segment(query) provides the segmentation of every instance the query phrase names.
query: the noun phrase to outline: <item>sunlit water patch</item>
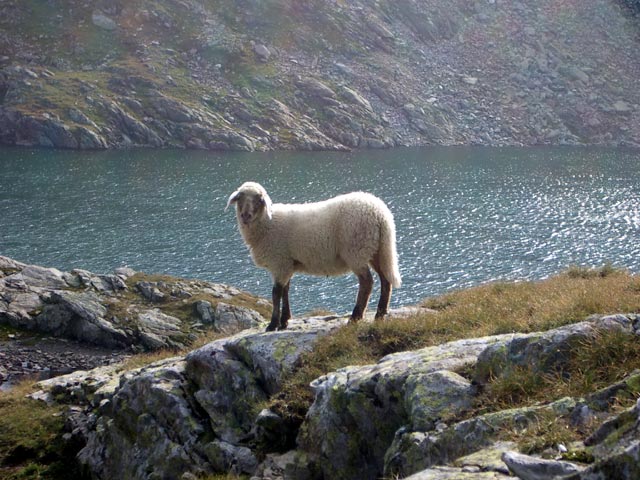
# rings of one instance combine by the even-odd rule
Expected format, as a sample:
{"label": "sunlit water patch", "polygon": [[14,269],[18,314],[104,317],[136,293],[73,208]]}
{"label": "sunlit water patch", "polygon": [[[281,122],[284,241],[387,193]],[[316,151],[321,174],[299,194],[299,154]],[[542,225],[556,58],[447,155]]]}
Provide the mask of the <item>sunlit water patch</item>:
{"label": "sunlit water patch", "polygon": [[[57,267],[64,270],[83,268],[104,273],[124,264],[147,272],[164,273],[233,284],[262,296],[270,296],[271,282],[269,274],[254,267],[236,229],[233,211],[223,212],[229,194],[246,179],[262,182],[276,202],[314,201],[353,190],[368,190],[387,201],[396,219],[403,288],[394,292],[393,305],[411,304],[434,294],[498,279],[541,279],[573,264],[595,266],[608,263],[640,272],[640,152],[628,150],[556,148],[432,148],[344,153],[225,153],[170,151],[76,152],[10,149],[0,150],[0,254],[25,262]],[[298,276],[292,281],[291,302],[296,313],[318,308],[346,312],[353,307],[358,282],[352,275],[333,279]]]}

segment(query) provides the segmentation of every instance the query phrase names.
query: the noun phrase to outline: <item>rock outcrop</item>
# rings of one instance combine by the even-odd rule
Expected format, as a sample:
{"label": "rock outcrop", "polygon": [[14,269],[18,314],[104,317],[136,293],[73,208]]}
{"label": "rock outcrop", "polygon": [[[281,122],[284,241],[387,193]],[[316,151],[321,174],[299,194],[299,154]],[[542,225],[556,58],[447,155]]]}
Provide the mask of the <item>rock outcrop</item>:
{"label": "rock outcrop", "polygon": [[[57,269],[25,264],[0,255],[0,323],[22,331],[29,331],[54,337],[78,341],[90,345],[127,353],[168,348],[179,349],[187,346],[204,331],[209,330],[231,333],[261,325],[265,321],[255,308],[264,312],[269,307],[265,302],[232,287],[208,282],[165,277],[155,282],[153,277],[125,268],[118,268],[114,274],[96,274],[79,269],[64,273]],[[23,359],[23,355],[2,356],[3,378],[16,377],[23,373],[37,373],[27,365],[38,362]]]}
{"label": "rock outcrop", "polygon": [[13,0],[0,4],[0,144],[80,149],[124,148],[134,146],[246,151],[287,149],[306,150],[337,150],[399,146],[472,144],[489,145],[640,145],[640,94],[637,87],[638,70],[637,1],[593,0],[568,4],[560,0],[499,2],[459,0],[359,0],[346,2],[275,0],[260,2],[213,2],[141,0],[119,4],[66,0],[35,5]]}
{"label": "rock outcrop", "polygon": [[[265,409],[266,401],[281,389],[283,376],[295,369],[303,353],[310,350],[318,339],[345,325],[346,319],[333,317],[293,318],[288,331],[263,333],[251,329],[209,344],[181,357],[171,358],[130,372],[100,371],[45,381],[37,397],[47,401],[66,401],[75,397],[70,433],[85,445],[77,456],[94,478],[186,478],[217,471],[249,475],[256,479],[371,479],[396,476],[414,479],[508,479],[509,471],[523,478],[567,478],[576,479],[614,478],[637,479],[640,405],[618,414],[611,407],[617,399],[637,395],[640,373],[636,372],[619,383],[582,398],[565,398],[529,407],[487,413],[456,421],[471,405],[487,375],[500,376],[524,362],[533,369],[557,372],[570,346],[612,331],[635,338],[640,330],[639,315],[593,316],[586,321],[541,333],[503,335],[457,341],[413,351],[391,354],[372,365],[347,367],[319,378],[311,385],[316,398],[297,432],[274,412]],[[591,464],[526,456],[514,451],[516,446],[501,439],[501,432],[532,428],[539,420],[601,423],[584,443],[569,446],[571,453],[588,451]]]}

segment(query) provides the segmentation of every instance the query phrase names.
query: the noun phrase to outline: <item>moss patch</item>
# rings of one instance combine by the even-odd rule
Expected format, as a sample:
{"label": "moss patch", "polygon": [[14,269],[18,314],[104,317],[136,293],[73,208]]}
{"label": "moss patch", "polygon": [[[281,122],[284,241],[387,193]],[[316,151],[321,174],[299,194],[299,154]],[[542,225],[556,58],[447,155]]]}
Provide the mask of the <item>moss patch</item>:
{"label": "moss patch", "polygon": [[25,398],[26,394],[35,390],[29,381],[15,387],[9,392],[0,392],[0,477],[9,480],[24,478],[45,479],[83,478],[75,466],[75,450],[62,439],[64,422],[63,415],[64,406],[48,406],[42,402]]}

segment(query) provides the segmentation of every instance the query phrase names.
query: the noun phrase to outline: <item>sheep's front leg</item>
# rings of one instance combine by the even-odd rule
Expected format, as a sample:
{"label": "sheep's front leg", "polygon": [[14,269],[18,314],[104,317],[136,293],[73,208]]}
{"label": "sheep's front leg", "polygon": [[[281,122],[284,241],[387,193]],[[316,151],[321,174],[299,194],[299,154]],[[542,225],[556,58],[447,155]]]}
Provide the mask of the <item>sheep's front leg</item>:
{"label": "sheep's front leg", "polygon": [[290,282],[287,282],[283,289],[282,296],[282,310],[280,318],[278,330],[285,330],[288,325],[288,321],[291,317],[291,314],[289,300],[289,292]]}
{"label": "sheep's front leg", "polygon": [[359,281],[359,287],[356,304],[352,313],[350,320],[354,322],[363,318],[364,314],[366,310],[373,286],[373,277],[367,266],[360,273],[356,273]]}
{"label": "sheep's front leg", "polygon": [[270,323],[267,328],[267,331],[282,330],[286,329],[288,325],[288,321],[291,317],[291,314],[289,300],[289,293],[290,281],[283,285],[280,283],[276,282],[273,287],[272,292],[272,297],[273,309]]}
{"label": "sheep's front leg", "polygon": [[[281,308],[281,303],[285,289],[285,286],[277,282],[275,282],[272,291],[272,301],[273,307],[271,319],[270,323],[267,328],[267,331],[272,331],[277,330],[280,324]],[[287,301],[287,311],[288,309],[288,299]],[[288,292],[287,295],[288,298]]]}

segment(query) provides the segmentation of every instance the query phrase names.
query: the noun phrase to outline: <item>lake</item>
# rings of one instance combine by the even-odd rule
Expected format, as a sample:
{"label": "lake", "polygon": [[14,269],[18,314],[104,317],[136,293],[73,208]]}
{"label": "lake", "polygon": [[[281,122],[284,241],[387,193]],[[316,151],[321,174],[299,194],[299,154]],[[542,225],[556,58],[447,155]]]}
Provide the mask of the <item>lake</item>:
{"label": "lake", "polygon": [[[346,153],[324,152],[234,153],[164,150],[81,152],[0,148],[0,254],[22,261],[66,270],[81,268],[104,274],[125,265],[141,271],[197,278],[234,285],[270,299],[271,283],[269,273],[254,267],[238,232],[233,211],[224,211],[228,196],[244,181],[253,180],[263,183],[274,202],[310,202],[353,190],[368,190],[385,200],[396,218],[402,286],[392,297],[392,306],[415,304],[425,297],[494,280],[539,280],[574,265],[601,266],[606,263],[640,272],[640,151],[619,149],[439,147]],[[353,275],[329,279],[298,275],[292,280],[291,299],[294,315],[320,308],[345,313],[353,307],[358,283]],[[372,296],[372,306],[379,294],[377,283]]]}

